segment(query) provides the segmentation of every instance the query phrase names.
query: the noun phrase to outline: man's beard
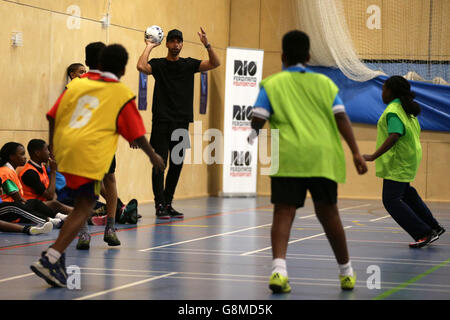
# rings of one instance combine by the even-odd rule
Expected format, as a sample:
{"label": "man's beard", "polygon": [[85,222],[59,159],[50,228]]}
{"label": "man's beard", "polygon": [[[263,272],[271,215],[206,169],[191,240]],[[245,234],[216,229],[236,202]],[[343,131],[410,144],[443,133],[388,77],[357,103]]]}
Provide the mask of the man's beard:
{"label": "man's beard", "polygon": [[181,50],[182,49],[169,49],[170,54],[173,56],[178,56]]}

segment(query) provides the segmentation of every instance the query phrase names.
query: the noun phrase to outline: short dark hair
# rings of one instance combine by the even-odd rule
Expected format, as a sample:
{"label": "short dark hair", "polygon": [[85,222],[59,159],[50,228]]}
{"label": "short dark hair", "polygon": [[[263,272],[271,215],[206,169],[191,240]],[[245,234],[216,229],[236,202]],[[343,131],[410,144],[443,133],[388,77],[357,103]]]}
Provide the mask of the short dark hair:
{"label": "short dark hair", "polygon": [[72,79],[70,75],[72,72],[76,72],[78,69],[79,68],[84,66],[83,64],[79,63],[74,63],[70,65],[69,65],[67,69],[67,76]]}
{"label": "short dark hair", "polygon": [[37,151],[41,151],[44,147],[46,144],[47,143],[43,140],[39,139],[34,139],[30,140],[27,146],[27,150],[30,157]]}
{"label": "short dark hair", "polygon": [[293,30],[288,32],[283,36],[282,43],[282,49],[288,65],[294,65],[298,63],[304,63],[308,60],[310,46],[310,42],[309,38],[307,34],[299,30]]}
{"label": "short dark hair", "polygon": [[88,44],[85,48],[85,62],[87,66],[91,69],[98,69],[99,59],[99,55],[102,49],[106,47],[106,45],[102,42],[95,42]]}
{"label": "short dark hair", "polygon": [[107,45],[101,52],[100,55],[99,66],[101,71],[105,71],[110,72],[116,75],[121,74],[124,70],[128,60],[128,54],[126,50],[122,45],[118,44]]}
{"label": "short dark hair", "polygon": [[0,166],[4,166],[6,163],[10,161],[10,156],[15,154],[16,153],[19,146],[23,146],[22,144],[14,142],[9,142],[5,144],[4,144],[1,149],[0,152]]}

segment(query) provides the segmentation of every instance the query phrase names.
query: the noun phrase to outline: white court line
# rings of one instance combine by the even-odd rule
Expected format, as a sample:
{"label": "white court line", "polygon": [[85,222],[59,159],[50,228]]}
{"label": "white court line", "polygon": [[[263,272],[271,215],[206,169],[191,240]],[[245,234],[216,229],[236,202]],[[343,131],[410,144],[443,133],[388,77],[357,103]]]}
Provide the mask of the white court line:
{"label": "white court line", "polygon": [[[221,274],[187,273],[182,272],[177,275],[170,277],[173,279],[198,280],[213,281],[241,282],[262,283],[267,283],[266,276],[244,275]],[[335,286],[339,279],[305,278],[290,277],[290,284],[300,285],[321,286]],[[418,284],[413,284],[414,288],[408,288],[413,291],[442,292],[450,292],[450,290],[445,290],[446,288],[450,288],[450,286],[446,285]],[[145,275],[117,274],[83,273],[86,275],[102,275],[114,277],[142,277]],[[400,282],[382,282],[383,289],[391,289],[400,284]],[[367,286],[358,285],[354,287],[367,289]],[[182,276],[182,274],[191,274],[194,276]],[[366,283],[362,280],[357,280],[357,283]],[[218,276],[221,278],[207,277],[204,276]],[[305,281],[315,281],[313,282],[303,282]],[[242,278],[237,280],[236,277]],[[257,279],[261,277],[261,281]],[[393,286],[385,286],[387,285],[395,285]],[[227,276],[232,278],[226,278]]]}
{"label": "white court line", "polygon": [[[252,280],[240,279],[214,278],[193,277],[175,276],[172,278],[177,279],[197,280],[216,281],[238,282],[265,283],[267,283],[267,280],[258,280],[250,279]],[[290,285],[296,285],[319,286],[323,286],[334,287],[337,285],[334,283],[318,283],[293,281],[289,281]],[[406,287],[401,290],[419,291],[434,292],[450,293],[450,290],[426,288],[421,287],[417,288],[410,288]],[[360,288],[367,289],[366,281],[357,281],[357,283],[364,283],[365,285],[355,285],[356,288]],[[381,283],[383,289],[391,289],[396,287],[387,286],[383,285],[386,283]]]}
{"label": "white court line", "polygon": [[0,279],[0,283],[12,280],[14,280],[26,277],[33,275],[35,274],[33,273],[29,273],[21,275],[8,278],[2,279]]}
{"label": "white court line", "polygon": [[171,276],[175,274],[177,274],[177,272],[173,272],[162,275],[143,280],[135,282],[125,285],[114,288],[96,293],[74,299],[75,300],[85,300],[102,295],[112,292],[124,289],[138,285],[148,282]]}
{"label": "white court line", "polygon": [[[324,235],[325,235],[325,233],[321,233],[316,235],[315,235],[299,239],[298,239],[288,242],[288,244],[292,244],[293,243],[302,241],[318,237]],[[239,255],[241,256],[246,256],[255,253],[267,250],[272,248],[272,246],[268,247],[261,249],[248,252],[246,252]],[[353,227],[351,226],[346,226],[348,227],[344,227],[344,229],[348,229]]]}
{"label": "white court line", "polygon": [[387,215],[382,217],[369,220],[370,222],[374,222],[385,218],[390,217],[390,215]]}
{"label": "white court line", "polygon": [[[181,244],[188,243],[201,240],[217,237],[225,235],[232,234],[239,232],[255,229],[268,226],[271,226],[271,222],[270,224],[267,224],[259,226],[241,229],[224,233],[208,236],[184,241],[173,243],[168,244],[155,247],[148,248],[139,250],[138,251],[142,252],[146,252],[152,250],[167,247],[173,246]],[[339,209],[340,211],[347,210],[364,207],[370,206],[372,204],[364,204],[362,205],[354,206],[341,209]],[[310,217],[315,216],[315,214],[307,216],[303,217],[300,217],[300,219],[304,219]],[[295,240],[294,242],[301,241],[299,240]],[[247,254],[243,254],[241,255],[245,255]],[[307,239],[306,237],[305,240]]]}
{"label": "white court line", "polygon": [[[214,277],[231,277],[231,279],[236,278],[244,278],[251,279],[258,278],[265,279],[262,281],[266,283],[267,275],[262,276],[253,274],[241,274],[215,273],[193,272],[178,272],[176,276],[172,276],[172,279],[176,279],[185,277],[181,275],[184,275],[192,277],[197,276],[201,276],[205,279],[209,279],[214,280],[213,276]],[[98,268],[93,268],[83,267],[80,269],[93,270],[116,271],[143,273],[164,273],[169,271],[144,270],[124,269]],[[335,278],[331,279],[321,278],[313,278],[293,277],[289,277],[290,280],[295,281],[315,281],[334,282],[338,282],[339,280]],[[424,287],[435,287],[450,288],[450,285],[423,284],[419,283],[414,283],[413,286]],[[110,276],[137,277],[143,277],[148,275],[137,275],[117,273],[109,273],[104,275]],[[403,283],[401,282],[387,282],[387,281],[382,284],[388,284],[396,286]],[[88,275],[98,275],[101,273],[82,273]],[[358,284],[360,281],[362,284],[366,280],[357,280]],[[332,257],[334,260],[334,256],[329,256]]]}
{"label": "white court line", "polygon": [[[365,207],[372,205],[370,204],[365,204],[361,205],[355,206],[339,209],[337,210],[342,211],[353,209]],[[304,219],[316,216],[316,214],[311,214],[311,215],[299,217],[298,219]]]}
{"label": "white court line", "polygon": [[181,244],[188,243],[201,240],[212,238],[235,233],[254,229],[270,226],[271,224],[272,223],[268,224],[262,225],[259,226],[241,229],[224,233],[198,238],[193,239],[179,242],[173,243],[168,244],[150,248],[138,250],[138,251],[142,252],[146,252],[152,250],[161,248],[173,246]]}
{"label": "white court line", "polygon": [[337,210],[341,211],[353,209],[365,207],[371,206],[371,204],[364,204],[362,205],[354,206],[340,209],[340,208]]}
{"label": "white court line", "polygon": [[316,216],[316,214],[311,214],[313,215],[304,216],[297,218],[300,219],[306,219],[307,218]]}

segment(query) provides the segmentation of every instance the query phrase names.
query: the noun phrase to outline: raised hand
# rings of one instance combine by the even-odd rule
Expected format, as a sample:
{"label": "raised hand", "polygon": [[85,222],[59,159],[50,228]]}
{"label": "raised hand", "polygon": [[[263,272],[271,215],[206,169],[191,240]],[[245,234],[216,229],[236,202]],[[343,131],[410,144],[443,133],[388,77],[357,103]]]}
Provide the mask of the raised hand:
{"label": "raised hand", "polygon": [[199,37],[201,42],[202,42],[204,46],[208,45],[208,41],[205,31],[200,27],[201,32],[198,32]]}
{"label": "raised hand", "polygon": [[159,46],[161,43],[162,42],[156,43],[158,42],[152,42],[151,39],[144,38],[144,40],[147,46],[150,46],[154,48],[155,47]]}
{"label": "raised hand", "polygon": [[57,171],[57,164],[55,160],[51,157],[50,157],[48,162],[49,164],[50,170],[53,171]]}

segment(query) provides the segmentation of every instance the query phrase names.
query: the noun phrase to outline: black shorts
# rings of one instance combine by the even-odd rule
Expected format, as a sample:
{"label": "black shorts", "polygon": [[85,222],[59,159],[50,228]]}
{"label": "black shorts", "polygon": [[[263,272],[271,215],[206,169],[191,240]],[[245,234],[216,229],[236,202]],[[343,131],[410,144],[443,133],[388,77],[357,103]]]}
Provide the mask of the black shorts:
{"label": "black shorts", "polygon": [[72,189],[68,188],[68,194],[70,198],[74,199],[75,203],[77,198],[87,198],[91,200],[98,200],[99,198],[101,187],[101,181],[93,181],[82,185],[77,189]]}
{"label": "black shorts", "polygon": [[296,206],[297,209],[304,206],[307,190],[309,190],[314,203],[333,204],[337,204],[337,183],[329,179],[316,177],[311,178],[289,177],[271,177],[271,202],[274,204],[284,204]]}
{"label": "black shorts", "polygon": [[109,169],[108,174],[110,174],[115,173],[116,165],[116,159],[115,155],[114,155],[111,165]]}

